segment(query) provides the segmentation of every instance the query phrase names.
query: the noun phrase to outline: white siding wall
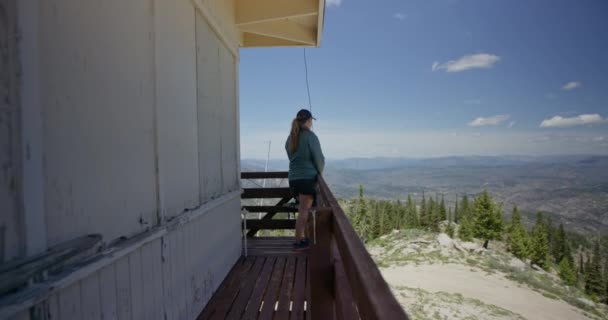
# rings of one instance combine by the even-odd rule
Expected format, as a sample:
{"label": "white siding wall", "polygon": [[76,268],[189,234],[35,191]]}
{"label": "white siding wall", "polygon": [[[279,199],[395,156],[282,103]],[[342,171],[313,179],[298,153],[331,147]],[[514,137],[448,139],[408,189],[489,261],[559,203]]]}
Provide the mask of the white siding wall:
{"label": "white siding wall", "polygon": [[[128,255],[100,269],[89,276],[62,289],[50,296],[42,305],[43,313],[53,319],[71,320],[134,319],[194,319],[202,310],[240,255],[240,238],[234,235],[240,232],[239,216],[231,213],[240,211],[240,199],[236,197],[187,224],[179,226],[163,237],[150,242]],[[26,313],[22,313],[14,319],[28,319]]]}
{"label": "white siding wall", "polygon": [[156,46],[157,84],[158,134],[159,170],[161,205],[166,211],[166,216],[170,217],[180,213],[185,208],[191,208],[199,205],[199,157],[197,109],[196,43],[195,32],[195,12],[190,1],[177,1],[155,0],[157,16],[156,21]]}
{"label": "white siding wall", "polygon": [[20,170],[19,163],[19,151],[18,134],[19,130],[17,114],[18,115],[17,78],[16,42],[14,37],[15,31],[15,4],[13,0],[0,0],[0,214],[0,262],[13,259],[21,254],[24,247],[20,245],[21,225],[18,213],[19,183],[18,174]]}
{"label": "white siding wall", "polygon": [[48,244],[52,245],[88,233],[102,233],[105,240],[111,240],[123,235],[131,235],[144,230],[145,226],[140,223],[140,219],[150,225],[155,222],[157,209],[155,169],[154,120],[154,37],[152,8],[149,0],[120,1],[62,0],[41,2],[40,26],[42,31],[40,51],[41,79],[41,100],[43,113],[46,213]]}
{"label": "white siding wall", "polygon": [[[198,214],[189,221],[175,226],[121,258],[92,271],[90,275],[55,290],[50,297],[39,305],[51,319],[192,319],[200,312],[240,255],[240,198],[230,191],[238,190],[238,110],[237,87],[238,59],[225,44],[232,36],[220,36],[208,25],[206,17],[215,11],[205,12],[205,16],[188,0],[135,0],[131,1],[51,0],[39,2],[40,90],[42,115],[45,212],[48,244],[52,245],[88,233],[102,233],[105,242],[109,242],[121,236],[132,236],[157,225],[159,215],[171,220],[188,209],[206,204],[212,209],[197,209]],[[227,29],[232,18],[213,16],[214,20]],[[231,1],[225,1],[216,11],[230,14]]]}

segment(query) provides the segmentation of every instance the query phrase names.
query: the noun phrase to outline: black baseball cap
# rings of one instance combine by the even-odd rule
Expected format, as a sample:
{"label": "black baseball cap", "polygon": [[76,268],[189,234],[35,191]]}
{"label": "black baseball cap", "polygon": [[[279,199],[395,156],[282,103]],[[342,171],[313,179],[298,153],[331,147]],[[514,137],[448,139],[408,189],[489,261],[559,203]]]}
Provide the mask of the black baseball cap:
{"label": "black baseball cap", "polygon": [[301,109],[297,114],[296,118],[302,121],[306,121],[310,119],[311,118],[315,120],[318,120],[314,117],[313,117],[310,111],[306,109]]}

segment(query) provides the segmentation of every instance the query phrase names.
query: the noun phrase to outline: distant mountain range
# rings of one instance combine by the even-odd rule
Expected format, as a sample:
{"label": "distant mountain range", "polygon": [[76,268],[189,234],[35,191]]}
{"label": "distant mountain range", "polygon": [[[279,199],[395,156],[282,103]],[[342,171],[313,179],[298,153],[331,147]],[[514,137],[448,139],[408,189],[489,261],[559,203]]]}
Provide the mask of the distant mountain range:
{"label": "distant mountain range", "polygon": [[[424,192],[427,196],[443,196],[449,205],[453,205],[455,199],[465,194],[473,196],[486,189],[503,204],[506,216],[516,204],[531,220],[538,210],[550,214],[556,222],[563,222],[567,227],[580,231],[608,231],[608,156],[576,155],[578,156],[487,156],[449,157],[422,159],[400,158],[356,158],[336,160],[328,160],[325,177],[337,197],[348,198],[355,197],[358,193],[359,183],[363,185],[366,196],[389,199],[403,199],[409,194],[419,200]],[[264,171],[265,160],[245,159],[241,162],[243,171]],[[289,163],[285,160],[270,160],[268,170],[287,170]]]}

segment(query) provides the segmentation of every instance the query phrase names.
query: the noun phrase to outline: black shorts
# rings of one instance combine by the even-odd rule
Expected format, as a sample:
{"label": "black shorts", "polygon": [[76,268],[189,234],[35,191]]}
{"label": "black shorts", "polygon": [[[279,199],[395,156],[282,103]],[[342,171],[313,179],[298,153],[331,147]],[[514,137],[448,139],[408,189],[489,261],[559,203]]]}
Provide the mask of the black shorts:
{"label": "black shorts", "polygon": [[315,196],[317,192],[317,183],[316,179],[298,179],[296,180],[289,180],[289,185],[293,196],[297,199],[300,194],[307,195]]}

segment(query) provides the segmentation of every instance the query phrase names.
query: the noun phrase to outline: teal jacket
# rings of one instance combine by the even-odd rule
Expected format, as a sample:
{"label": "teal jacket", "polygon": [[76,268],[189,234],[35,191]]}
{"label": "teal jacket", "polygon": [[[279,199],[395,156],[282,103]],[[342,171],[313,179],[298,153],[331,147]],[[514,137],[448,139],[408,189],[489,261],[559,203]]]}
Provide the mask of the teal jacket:
{"label": "teal jacket", "polygon": [[298,145],[296,150],[293,154],[289,152],[289,148],[290,135],[287,139],[285,146],[290,163],[289,164],[289,180],[308,179],[315,179],[318,175],[322,174],[325,165],[325,161],[318,138],[312,131],[304,129],[300,131]]}

